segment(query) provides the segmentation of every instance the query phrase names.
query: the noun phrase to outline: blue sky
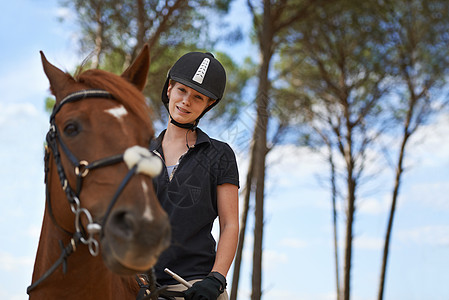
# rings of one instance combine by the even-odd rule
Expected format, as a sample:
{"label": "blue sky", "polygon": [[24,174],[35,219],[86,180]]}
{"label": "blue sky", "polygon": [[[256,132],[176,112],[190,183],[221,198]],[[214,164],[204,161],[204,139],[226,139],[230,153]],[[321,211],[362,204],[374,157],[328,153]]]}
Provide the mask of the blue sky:
{"label": "blue sky", "polygon": [[[19,0],[3,3],[0,21],[0,152],[2,159],[0,178],[0,237],[0,299],[27,299],[25,291],[30,282],[44,208],[43,161],[43,143],[48,124],[48,116],[44,109],[44,100],[48,95],[48,83],[41,66],[39,50],[43,50],[50,61],[62,69],[69,70],[83,59],[77,52],[75,26],[58,22],[57,17],[66,14],[54,0]],[[335,299],[335,288],[330,201],[328,191],[319,183],[318,178],[326,175],[327,168],[320,157],[303,148],[286,145],[273,150],[268,157],[264,251],[263,299],[304,299],[318,300]],[[442,115],[434,123],[422,128],[412,140],[413,149],[406,161],[408,168],[404,178],[395,221],[387,278],[385,300],[449,299],[449,148],[449,115]],[[384,235],[392,187],[393,171],[385,167],[378,179],[361,191],[356,219],[352,281],[352,300],[365,300],[376,299]],[[242,272],[240,300],[249,300],[251,273],[250,268],[252,235],[248,234]],[[247,121],[242,121],[215,136],[227,140],[232,145],[238,142],[242,132],[248,130]],[[242,183],[247,163],[245,153],[237,151]],[[241,44],[237,53],[249,53],[249,47]],[[243,21],[242,9],[234,20]],[[339,238],[344,237],[343,226],[340,226]],[[340,222],[345,220],[340,207]],[[247,230],[253,231],[253,224],[249,223]]]}

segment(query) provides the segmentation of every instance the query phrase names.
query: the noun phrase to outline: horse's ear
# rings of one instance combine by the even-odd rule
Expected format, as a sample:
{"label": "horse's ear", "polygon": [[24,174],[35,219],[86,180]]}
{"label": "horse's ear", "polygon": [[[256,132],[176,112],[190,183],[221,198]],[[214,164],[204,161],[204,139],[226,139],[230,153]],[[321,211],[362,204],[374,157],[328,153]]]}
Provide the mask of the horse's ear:
{"label": "horse's ear", "polygon": [[50,83],[50,89],[52,93],[56,98],[57,100],[61,98],[61,93],[66,89],[68,84],[74,82],[74,79],[68,74],[59,69],[50,63],[46,58],[42,51],[40,52],[44,71]]}
{"label": "horse's ear", "polygon": [[142,91],[145,86],[147,80],[148,70],[149,72],[150,61],[149,48],[146,43],[138,56],[132,64],[125,70],[121,76],[133,84],[141,91]]}

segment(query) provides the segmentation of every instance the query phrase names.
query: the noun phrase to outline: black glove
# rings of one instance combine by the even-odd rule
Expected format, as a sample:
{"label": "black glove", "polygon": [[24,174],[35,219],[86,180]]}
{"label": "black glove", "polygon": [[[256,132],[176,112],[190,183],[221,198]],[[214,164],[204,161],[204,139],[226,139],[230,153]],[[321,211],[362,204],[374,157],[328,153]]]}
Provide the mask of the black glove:
{"label": "black glove", "polygon": [[[186,300],[216,300],[218,297],[224,290],[226,286],[226,282],[224,276],[216,272],[213,272],[206,277],[202,280],[194,283],[192,287],[188,289],[184,292]],[[224,283],[222,282],[224,278]]]}

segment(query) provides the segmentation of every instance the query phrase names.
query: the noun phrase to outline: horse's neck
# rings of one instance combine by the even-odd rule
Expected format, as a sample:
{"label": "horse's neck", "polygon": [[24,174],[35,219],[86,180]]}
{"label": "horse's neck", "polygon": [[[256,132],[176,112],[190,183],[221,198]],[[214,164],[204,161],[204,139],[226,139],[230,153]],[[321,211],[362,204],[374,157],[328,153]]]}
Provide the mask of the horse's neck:
{"label": "horse's neck", "polygon": [[[87,246],[80,243],[75,251],[67,259],[67,271],[64,275],[62,265],[58,266],[57,270],[33,290],[30,294],[30,299],[36,300],[41,299],[124,299],[136,299],[137,291],[137,284],[133,278],[123,278],[109,271],[104,264],[100,255],[94,257],[90,254]],[[38,280],[58,259],[62,252],[59,242],[60,239],[66,247],[70,240],[70,236],[63,232],[54,225],[46,210],[44,216],[43,224],[37,252],[33,274],[32,282]]]}

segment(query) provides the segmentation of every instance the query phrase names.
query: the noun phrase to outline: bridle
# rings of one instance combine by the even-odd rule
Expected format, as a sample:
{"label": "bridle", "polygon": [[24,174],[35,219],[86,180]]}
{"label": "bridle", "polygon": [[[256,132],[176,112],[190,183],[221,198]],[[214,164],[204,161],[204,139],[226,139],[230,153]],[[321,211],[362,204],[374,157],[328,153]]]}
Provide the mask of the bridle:
{"label": "bridle", "polygon": [[[90,163],[84,160],[79,160],[69,149],[63,141],[60,136],[58,128],[55,123],[55,118],[57,114],[65,104],[74,102],[89,98],[95,99],[104,98],[116,100],[113,95],[104,90],[92,89],[94,90],[83,90],[70,94],[60,101],[53,109],[50,119],[50,127],[46,137],[47,144],[45,158],[45,172],[46,194],[47,207],[52,220],[56,226],[71,237],[70,241],[65,247],[60,239],[61,254],[57,261],[51,266],[49,270],[27,288],[27,294],[47,278],[62,264],[64,274],[67,270],[67,257],[75,251],[80,242],[88,246],[91,255],[96,257],[99,253],[99,242],[93,237],[97,234],[103,235],[103,229],[114,206],[123,190],[134,174],[146,172],[139,172],[139,162],[140,162],[153,156],[149,150],[136,146],[128,149],[123,153],[103,158]],[[125,161],[129,170],[118,187],[109,204],[101,223],[94,223],[91,213],[85,208],[81,207],[81,203],[79,198],[82,188],[83,180],[91,170],[113,165]],[[51,208],[50,194],[47,179],[49,171],[49,162],[50,152],[52,153],[62,188],[65,194],[71,209],[75,216],[74,224],[75,229],[74,233],[68,231],[58,224]],[[61,153],[59,147],[74,167],[74,171],[76,176],[76,185],[75,190],[70,186],[61,159]],[[137,160],[131,161],[125,158],[127,153],[132,151],[140,156]],[[81,217],[84,215],[87,220],[86,230],[81,223]],[[158,174],[150,174],[154,176]]]}
{"label": "bridle", "polygon": [[[94,239],[93,234],[102,233],[102,229],[106,222],[111,210],[125,186],[135,172],[135,167],[130,170],[123,180],[110,203],[103,220],[102,224],[94,223],[90,212],[86,209],[81,207],[79,197],[82,188],[83,180],[88,174],[90,170],[108,166],[119,163],[123,161],[123,154],[114,155],[109,157],[103,158],[90,163],[85,160],[79,160],[69,149],[60,137],[59,131],[55,123],[55,118],[57,114],[65,104],[75,102],[87,98],[91,98],[95,99],[102,98],[115,99],[109,92],[101,90],[84,90],[70,94],[65,97],[54,109],[50,117],[50,128],[46,137],[47,146],[53,154],[58,174],[62,188],[65,193],[71,209],[75,216],[75,233],[80,233],[80,241],[84,244],[88,245],[91,255],[98,256],[98,242]],[[61,154],[58,147],[58,144],[73,166],[76,177],[76,187],[74,191],[68,182],[61,160]],[[87,228],[88,237],[86,238],[81,225],[80,218],[84,214],[88,221]],[[52,212],[52,219],[59,228],[68,233],[65,229],[58,225]],[[51,203],[49,197],[46,198],[51,208]],[[47,196],[49,195],[47,184]]]}

